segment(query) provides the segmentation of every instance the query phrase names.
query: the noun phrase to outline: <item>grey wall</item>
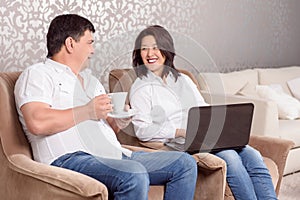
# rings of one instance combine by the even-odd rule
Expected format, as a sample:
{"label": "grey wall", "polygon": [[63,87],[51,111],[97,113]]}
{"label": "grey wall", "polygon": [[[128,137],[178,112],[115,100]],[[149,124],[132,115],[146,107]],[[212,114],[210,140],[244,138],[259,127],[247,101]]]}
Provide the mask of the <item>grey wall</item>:
{"label": "grey wall", "polygon": [[130,58],[134,40],[139,31],[149,24],[159,24],[164,26],[170,31],[174,38],[176,47],[177,55],[176,61],[177,67],[185,68],[194,72],[205,71],[219,71],[224,72],[257,67],[270,67],[296,65],[300,65],[300,26],[299,22],[300,16],[300,0],[188,0],[184,1],[172,0],[113,0],[109,1],[101,0],[49,0],[27,0],[19,1],[1,0],[0,5],[0,71],[7,71],[21,70],[34,63],[44,60],[46,53],[45,35],[50,22],[56,15],[64,13],[77,13],[90,19],[96,27],[95,40],[95,54],[90,66],[96,76],[107,86],[107,76],[110,69],[131,67]]}

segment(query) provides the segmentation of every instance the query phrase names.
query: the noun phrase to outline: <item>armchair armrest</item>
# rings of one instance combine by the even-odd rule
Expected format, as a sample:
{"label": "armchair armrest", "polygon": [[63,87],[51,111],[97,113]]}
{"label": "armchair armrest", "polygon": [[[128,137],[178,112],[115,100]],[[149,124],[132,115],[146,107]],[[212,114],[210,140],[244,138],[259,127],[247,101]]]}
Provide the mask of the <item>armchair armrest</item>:
{"label": "armchair armrest", "polygon": [[29,177],[40,180],[43,182],[47,183],[79,195],[85,197],[95,197],[99,196],[99,199],[108,199],[108,192],[106,186],[100,182],[94,179],[82,174],[66,169],[39,163],[22,154],[15,154],[8,157],[9,163],[11,169]]}
{"label": "armchair armrest", "polygon": [[226,179],[226,171],[227,169],[225,161],[218,157],[212,154],[208,153],[199,153],[193,155],[197,163],[198,167],[198,177],[195,194],[196,197],[201,197],[201,199],[211,199],[222,200],[224,199],[226,184],[227,184]]}
{"label": "armchair armrest", "polygon": [[122,145],[122,147],[126,148],[132,151],[138,151],[151,152],[160,151],[158,150],[152,149],[150,148],[137,146],[127,145]]}
{"label": "armchair armrest", "polygon": [[285,139],[275,138],[263,136],[250,136],[250,138],[249,145],[250,145],[259,151],[263,155],[261,156],[267,157],[274,161],[276,163],[278,170],[279,177],[276,189],[277,194],[279,191],[283,175],[287,157],[290,150],[294,145],[294,142]]}
{"label": "armchair armrest", "polygon": [[220,104],[245,103],[249,103],[249,102],[254,104],[254,109],[252,125],[251,130],[251,135],[259,135],[266,136],[279,137],[279,129],[278,110],[276,102],[266,100],[261,98],[241,96],[241,95],[214,94],[212,94],[207,92],[201,91],[201,93],[207,103],[212,104]]}

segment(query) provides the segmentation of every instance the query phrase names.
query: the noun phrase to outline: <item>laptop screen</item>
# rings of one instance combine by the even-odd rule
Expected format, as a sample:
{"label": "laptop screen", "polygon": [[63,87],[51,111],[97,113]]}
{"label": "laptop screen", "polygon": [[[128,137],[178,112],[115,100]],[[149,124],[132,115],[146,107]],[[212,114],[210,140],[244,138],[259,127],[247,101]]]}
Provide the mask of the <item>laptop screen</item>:
{"label": "laptop screen", "polygon": [[189,110],[185,145],[184,146],[185,151],[190,152],[206,152],[219,151],[224,149],[235,148],[239,148],[244,146],[248,143],[251,130],[252,121],[254,105],[251,103],[244,103],[240,104],[218,105],[199,107],[193,107]]}

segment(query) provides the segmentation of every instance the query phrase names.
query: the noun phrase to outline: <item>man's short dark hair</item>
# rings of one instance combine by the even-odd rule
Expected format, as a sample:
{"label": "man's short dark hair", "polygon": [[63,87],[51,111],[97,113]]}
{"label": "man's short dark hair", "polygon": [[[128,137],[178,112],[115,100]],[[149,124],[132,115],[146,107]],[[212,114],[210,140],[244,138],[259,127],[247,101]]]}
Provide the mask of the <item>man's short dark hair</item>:
{"label": "man's short dark hair", "polygon": [[85,30],[89,30],[94,33],[95,31],[93,24],[87,19],[83,17],[76,14],[63,14],[65,15],[60,15],[54,18],[51,23],[48,30],[47,37],[47,48],[48,52],[47,57],[49,58],[51,57],[60,51],[61,47],[64,45],[66,38],[71,37],[76,41],[78,41],[79,40],[82,35],[83,37]]}

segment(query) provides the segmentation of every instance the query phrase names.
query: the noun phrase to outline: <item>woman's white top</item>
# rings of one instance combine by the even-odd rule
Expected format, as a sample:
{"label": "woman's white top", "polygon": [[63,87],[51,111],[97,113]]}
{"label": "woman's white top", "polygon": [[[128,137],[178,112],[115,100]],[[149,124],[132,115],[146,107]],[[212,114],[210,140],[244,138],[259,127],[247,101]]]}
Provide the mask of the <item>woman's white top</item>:
{"label": "woman's white top", "polygon": [[174,138],[175,136],[176,129],[186,129],[187,123],[187,117],[189,108],[196,106],[203,106],[209,104],[206,104],[197,87],[194,83],[187,75],[180,73],[176,82],[172,73],[170,72],[166,78],[166,82],[163,81],[162,78],[149,71],[147,75],[141,78],[137,78],[131,88],[129,97],[131,107],[138,113],[132,118],[136,136],[143,141],[161,141],[163,142],[170,138]]}

